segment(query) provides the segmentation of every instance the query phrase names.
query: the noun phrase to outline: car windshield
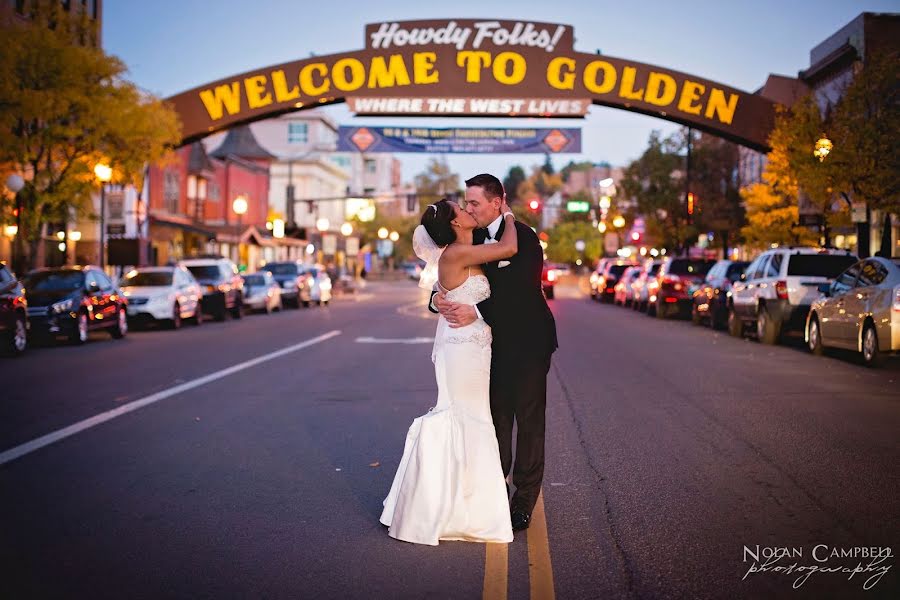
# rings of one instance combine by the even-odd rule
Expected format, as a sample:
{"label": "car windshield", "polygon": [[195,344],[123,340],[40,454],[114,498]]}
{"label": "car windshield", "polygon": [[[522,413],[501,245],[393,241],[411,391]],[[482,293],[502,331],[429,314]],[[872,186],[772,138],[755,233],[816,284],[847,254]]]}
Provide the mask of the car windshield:
{"label": "car windshield", "polygon": [[128,275],[121,282],[121,286],[168,286],[172,284],[173,276],[172,272],[136,272]]}
{"label": "car windshield", "polygon": [[669,274],[686,275],[706,275],[715,263],[715,261],[694,259],[674,259],[671,263],[669,270]]}
{"label": "car windshield", "polygon": [[749,263],[745,262],[737,262],[729,265],[726,275],[727,279],[736,279],[740,277],[744,272]]}
{"label": "car windshield", "polygon": [[58,271],[40,272],[29,275],[26,279],[25,284],[25,288],[30,291],[45,292],[74,290],[84,286],[85,277],[83,271],[67,270],[65,271]]}
{"label": "car windshield", "polygon": [[610,274],[618,277],[631,265],[612,265],[609,269]]}
{"label": "car windshield", "polygon": [[249,286],[265,286],[265,279],[263,275],[248,275],[243,277],[245,284]]}
{"label": "car windshield", "polygon": [[834,278],[859,260],[854,256],[850,255],[805,254],[790,255],[787,276],[814,276],[830,278]]}
{"label": "car windshield", "polygon": [[298,270],[297,265],[293,264],[269,264],[263,267],[263,269],[275,275],[298,275]]}
{"label": "car windshield", "polygon": [[198,280],[204,279],[208,280],[220,278],[220,272],[218,266],[214,265],[192,265],[187,267],[188,269]]}

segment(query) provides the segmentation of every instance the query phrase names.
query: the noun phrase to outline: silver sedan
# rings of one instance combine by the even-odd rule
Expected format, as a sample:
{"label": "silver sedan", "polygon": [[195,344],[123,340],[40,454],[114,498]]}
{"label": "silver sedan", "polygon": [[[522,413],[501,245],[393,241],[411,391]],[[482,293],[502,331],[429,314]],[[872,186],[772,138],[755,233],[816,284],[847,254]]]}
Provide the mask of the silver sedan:
{"label": "silver sedan", "polygon": [[859,352],[865,366],[877,366],[886,355],[900,351],[900,258],[889,259],[874,257],[859,261],[838,276],[832,284],[821,284],[819,289],[823,295],[812,304],[805,327],[805,339],[811,352],[821,355],[827,347],[839,348]]}

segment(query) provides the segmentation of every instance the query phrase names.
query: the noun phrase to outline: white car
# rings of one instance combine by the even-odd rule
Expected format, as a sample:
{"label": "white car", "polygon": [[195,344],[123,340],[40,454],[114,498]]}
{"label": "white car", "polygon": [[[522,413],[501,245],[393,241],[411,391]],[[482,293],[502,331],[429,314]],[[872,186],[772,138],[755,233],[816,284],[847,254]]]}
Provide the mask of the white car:
{"label": "white car", "polygon": [[202,323],[201,301],[203,294],[203,290],[192,274],[183,267],[178,266],[142,267],[129,272],[120,280],[120,288],[128,299],[127,312],[129,320],[166,322],[170,328],[176,329],[180,327],[184,319],[191,319],[196,326]]}
{"label": "white car", "polygon": [[261,271],[256,273],[243,275],[244,287],[243,301],[245,306],[252,310],[260,310],[269,313],[283,310],[281,294],[281,288],[270,272],[266,271]]}
{"label": "white car", "polygon": [[310,302],[320,305],[327,305],[331,299],[332,295],[332,282],[323,265],[316,264],[311,266],[305,266],[303,272],[305,275],[300,291],[300,296],[304,306],[308,306]]}
{"label": "white car", "polygon": [[858,261],[857,257],[844,250],[809,247],[785,247],[769,250],[761,254],[749,265],[741,279],[733,284],[728,301],[728,328],[731,335],[741,338],[746,328],[756,329],[758,340],[767,344],[777,344],[783,332],[790,330],[803,331],[812,304],[819,296],[819,285],[831,282],[835,277]]}

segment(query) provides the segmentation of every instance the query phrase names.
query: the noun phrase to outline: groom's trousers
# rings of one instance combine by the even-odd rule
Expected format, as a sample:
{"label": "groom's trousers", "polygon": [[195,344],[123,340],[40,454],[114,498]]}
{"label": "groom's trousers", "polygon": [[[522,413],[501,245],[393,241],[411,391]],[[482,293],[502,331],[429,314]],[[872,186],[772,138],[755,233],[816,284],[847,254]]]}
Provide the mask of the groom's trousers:
{"label": "groom's trousers", "polygon": [[[550,366],[551,356],[524,357],[520,355],[512,358],[499,353],[492,356],[490,391],[491,411],[498,441],[503,472],[506,477],[512,468],[512,481],[516,488],[510,507],[531,513],[540,492],[544,468],[544,449],[547,376]],[[515,460],[513,466],[512,435],[514,422],[517,430]]]}

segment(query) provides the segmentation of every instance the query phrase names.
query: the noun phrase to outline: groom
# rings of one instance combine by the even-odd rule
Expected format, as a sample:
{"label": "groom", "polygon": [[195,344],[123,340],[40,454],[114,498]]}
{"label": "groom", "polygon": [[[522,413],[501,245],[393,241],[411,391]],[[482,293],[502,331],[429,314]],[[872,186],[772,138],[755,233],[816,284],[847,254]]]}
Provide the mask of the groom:
{"label": "groom", "polygon": [[[504,476],[508,475],[513,464],[512,449],[513,423],[517,425],[516,454],[512,480],[516,488],[511,504],[512,528],[519,531],[529,527],[532,511],[539,495],[543,478],[546,393],[546,382],[552,354],[557,347],[555,321],[543,295],[541,284],[543,251],[533,230],[517,220],[518,253],[509,260],[489,263],[483,266],[491,287],[491,297],[475,306],[450,302],[440,293],[434,294],[432,312],[440,312],[452,327],[463,327],[481,318],[491,327],[493,336],[490,390],[490,401]],[[480,174],[467,180],[465,211],[474,217],[482,229],[475,229],[474,244],[494,243],[502,237],[506,225],[500,213],[501,202],[505,195],[501,182],[492,174]]]}

